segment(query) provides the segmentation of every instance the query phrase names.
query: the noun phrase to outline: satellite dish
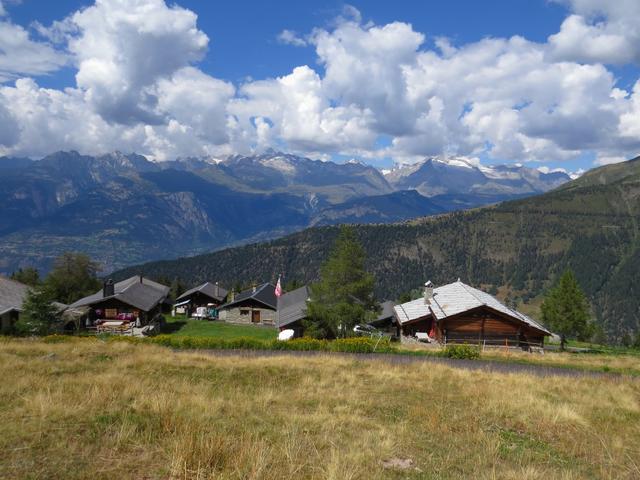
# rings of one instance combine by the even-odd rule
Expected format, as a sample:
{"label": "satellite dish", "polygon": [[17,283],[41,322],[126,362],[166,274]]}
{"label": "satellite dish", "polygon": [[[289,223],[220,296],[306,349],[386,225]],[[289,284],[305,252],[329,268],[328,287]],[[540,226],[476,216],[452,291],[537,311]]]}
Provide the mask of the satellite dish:
{"label": "satellite dish", "polygon": [[287,341],[293,339],[295,335],[295,331],[292,329],[285,329],[279,333],[278,338],[279,341]]}

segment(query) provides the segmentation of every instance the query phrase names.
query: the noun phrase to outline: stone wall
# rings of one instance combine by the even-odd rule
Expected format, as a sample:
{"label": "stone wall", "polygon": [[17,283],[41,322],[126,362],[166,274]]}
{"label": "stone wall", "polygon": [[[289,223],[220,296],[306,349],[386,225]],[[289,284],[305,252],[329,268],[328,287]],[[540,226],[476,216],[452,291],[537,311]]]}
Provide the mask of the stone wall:
{"label": "stone wall", "polygon": [[[276,321],[276,312],[267,308],[249,307],[233,307],[235,308],[224,309],[219,312],[219,319],[230,323],[249,324],[254,324],[275,325]],[[260,318],[260,322],[251,322],[254,315],[254,312],[259,312]]]}

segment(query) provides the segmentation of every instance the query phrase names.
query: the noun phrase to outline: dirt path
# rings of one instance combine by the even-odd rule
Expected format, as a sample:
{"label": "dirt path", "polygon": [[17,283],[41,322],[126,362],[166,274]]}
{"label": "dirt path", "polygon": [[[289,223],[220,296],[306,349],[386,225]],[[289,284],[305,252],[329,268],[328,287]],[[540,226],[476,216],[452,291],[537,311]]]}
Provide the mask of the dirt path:
{"label": "dirt path", "polygon": [[284,356],[301,357],[310,357],[335,356],[358,361],[381,361],[392,364],[401,365],[407,365],[417,363],[434,363],[467,370],[502,373],[526,373],[542,377],[555,376],[561,376],[575,378],[585,377],[627,381],[631,380],[638,381],[640,377],[636,377],[612,372],[599,372],[573,368],[525,364],[487,360],[472,360],[454,359],[425,356],[417,356],[383,353],[344,353],[313,351],[283,351],[261,350],[190,350],[217,356],[238,356],[248,358],[258,358]]}

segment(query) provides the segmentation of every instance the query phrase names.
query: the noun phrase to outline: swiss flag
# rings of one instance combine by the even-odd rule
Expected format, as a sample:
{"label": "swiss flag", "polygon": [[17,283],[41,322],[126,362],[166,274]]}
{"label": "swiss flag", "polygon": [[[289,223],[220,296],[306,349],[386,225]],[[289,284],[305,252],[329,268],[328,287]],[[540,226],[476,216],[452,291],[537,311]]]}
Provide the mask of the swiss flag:
{"label": "swiss flag", "polygon": [[276,297],[280,297],[281,296],[283,292],[282,293],[281,280],[279,275],[278,280],[275,288],[275,292],[274,292]]}

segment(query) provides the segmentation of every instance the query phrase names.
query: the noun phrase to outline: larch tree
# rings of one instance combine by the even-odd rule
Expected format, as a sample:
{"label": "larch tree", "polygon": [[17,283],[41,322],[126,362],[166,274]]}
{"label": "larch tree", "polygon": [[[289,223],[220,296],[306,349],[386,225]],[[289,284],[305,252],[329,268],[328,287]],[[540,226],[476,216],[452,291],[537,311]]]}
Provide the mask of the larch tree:
{"label": "larch tree", "polygon": [[55,300],[69,304],[83,297],[93,293],[100,288],[101,283],[97,278],[98,264],[90,259],[88,256],[80,253],[67,252],[55,259],[53,268],[45,280],[45,286]]}
{"label": "larch tree", "polygon": [[376,306],[373,292],[374,284],[374,277],[366,271],[364,266],[366,257],[364,249],[358,241],[352,227],[342,226],[332,252],[321,268],[320,275],[320,281],[311,286],[311,293],[307,311],[307,320],[305,324],[307,334],[320,338],[335,338],[345,336],[358,324],[366,321],[375,312]]}
{"label": "larch tree", "polygon": [[592,331],[590,309],[589,304],[577,281],[574,273],[570,270],[566,270],[560,278],[558,284],[548,291],[541,306],[542,321],[560,336],[561,350],[564,350],[568,338],[586,339]]}
{"label": "larch tree", "polygon": [[24,268],[20,268],[12,273],[11,279],[32,287],[34,287],[40,284],[40,278],[39,271],[32,267],[28,267]]}

